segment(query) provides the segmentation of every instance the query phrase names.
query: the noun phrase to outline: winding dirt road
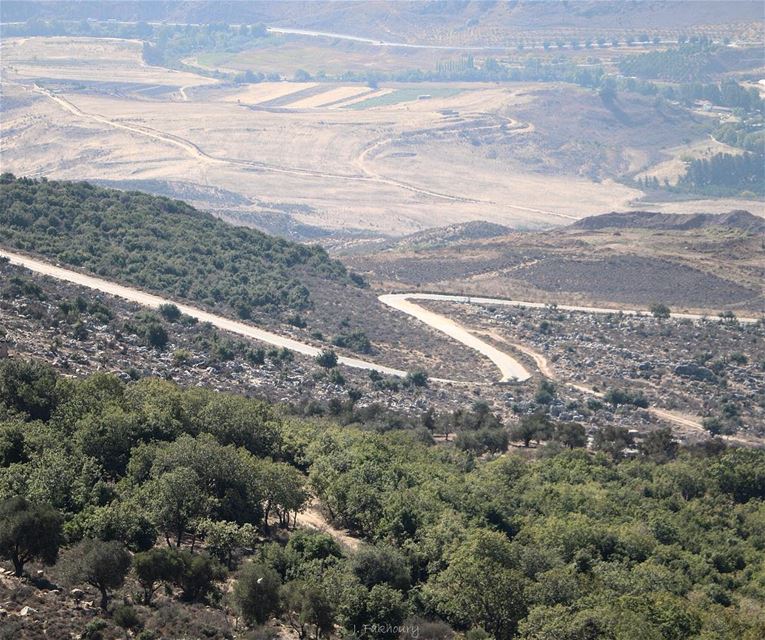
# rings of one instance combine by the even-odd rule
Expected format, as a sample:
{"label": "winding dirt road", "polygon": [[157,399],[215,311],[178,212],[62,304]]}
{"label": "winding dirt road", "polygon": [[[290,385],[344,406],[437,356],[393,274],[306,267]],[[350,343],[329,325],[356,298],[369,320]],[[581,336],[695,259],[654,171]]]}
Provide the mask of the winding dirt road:
{"label": "winding dirt road", "polygon": [[409,298],[418,298],[418,294],[389,294],[378,297],[383,304],[414,317],[418,320],[458,341],[480,353],[492,361],[500,371],[502,376],[500,382],[517,381],[524,381],[530,378],[532,374],[516,359],[473,334],[459,324],[447,317],[428,310],[411,302]]}
{"label": "winding dirt road", "polygon": [[[8,258],[12,264],[17,264],[35,272],[122,298],[152,308],[157,308],[161,305],[171,303],[176,305],[182,312],[203,322],[207,322],[221,329],[278,347],[287,349],[313,358],[321,352],[319,348],[245,323],[229,319],[177,301],[147,293],[141,290],[84,274],[23,255],[0,249],[0,257]],[[405,376],[407,372],[359,359],[348,357],[338,357],[339,363],[350,367],[367,370],[376,370],[386,374],[401,377]]]}
{"label": "winding dirt road", "polygon": [[[208,312],[196,307],[130,287],[54,265],[38,259],[0,248],[0,257],[6,258],[13,264],[22,266],[32,271],[122,298],[152,308],[169,303],[175,304],[183,313],[227,331],[311,357],[320,354],[320,348],[251,325]],[[382,303],[400,312],[405,313],[476,351],[493,362],[501,372],[500,382],[526,381],[533,375],[521,362],[478,336],[453,320],[415,304],[412,300],[436,300],[463,303],[541,308],[547,305],[531,302],[443,294],[401,293],[378,296]],[[494,334],[482,332],[490,337],[532,358],[540,372],[544,376],[596,396],[602,395],[589,388],[567,382],[558,377],[544,355],[524,345],[514,343]],[[337,359],[341,365],[364,370],[376,370],[387,375],[405,377],[407,372],[357,358],[341,356]],[[702,426],[697,418],[658,408],[648,408],[649,412],[680,427],[701,430]],[[637,310],[623,310],[594,307],[559,305],[557,309],[597,313],[621,313],[635,315],[646,312]],[[706,317],[694,314],[672,314],[673,317],[699,320]],[[454,384],[480,384],[437,378],[432,381]],[[738,318],[739,322],[758,322],[753,318]]]}
{"label": "winding dirt road", "polygon": [[[524,345],[512,342],[493,332],[479,332],[467,333],[470,341],[463,340],[463,334],[466,330],[449,319],[412,303],[411,300],[431,300],[486,305],[499,305],[536,308],[545,308],[547,304],[492,298],[473,297],[444,294],[409,293],[383,295],[379,297],[381,302],[408,314],[477,350],[495,363],[503,374],[503,380],[507,380],[514,376],[519,380],[524,380],[531,376],[522,365],[503,352],[476,337],[475,333],[486,335],[498,342],[502,342],[533,359],[540,373],[545,377],[569,386],[587,394],[602,398],[604,394],[582,385],[574,384],[560,378],[544,355]],[[662,420],[667,421],[683,429],[706,432],[699,418],[660,408],[650,407],[646,411]],[[601,314],[614,313],[622,313],[626,315],[642,315],[648,311],[565,305],[558,305],[557,309]],[[705,319],[720,320],[722,318],[683,313],[672,313],[670,317],[696,320]],[[734,436],[725,436],[726,440],[750,444],[745,438]],[[754,318],[738,318],[738,322],[753,323],[759,320]],[[526,377],[520,378],[521,370],[515,368],[515,364],[526,372]],[[481,347],[475,345],[474,341],[481,343]],[[504,359],[509,357],[510,363]]]}
{"label": "winding dirt road", "polygon": [[110,127],[127,131],[178,147],[197,160],[210,164],[221,164],[250,167],[265,172],[328,179],[383,184],[437,199],[455,202],[478,202],[468,198],[442,193],[376,174],[363,175],[353,174],[339,174],[292,167],[285,167],[249,160],[226,157],[214,156],[204,151],[194,142],[176,135],[160,131],[146,126],[116,122],[102,115],[86,112],[62,96],[35,84],[34,91],[48,98],[65,110],[78,117],[91,120]]}
{"label": "winding dirt road", "polygon": [[[406,293],[388,294],[379,297],[381,301],[392,306],[399,300],[412,300],[417,299],[421,300],[442,301],[481,305],[504,306],[511,306],[523,308],[547,308],[551,306],[547,303],[533,302],[496,298],[447,294],[425,293],[410,292]],[[620,314],[634,316],[649,315],[650,311],[646,309],[626,309],[558,304],[554,308],[564,311],[572,311],[599,314]],[[671,318],[682,319],[723,321],[719,316],[687,313],[670,313]],[[749,317],[737,317],[737,322],[749,324],[757,323],[760,319]]]}

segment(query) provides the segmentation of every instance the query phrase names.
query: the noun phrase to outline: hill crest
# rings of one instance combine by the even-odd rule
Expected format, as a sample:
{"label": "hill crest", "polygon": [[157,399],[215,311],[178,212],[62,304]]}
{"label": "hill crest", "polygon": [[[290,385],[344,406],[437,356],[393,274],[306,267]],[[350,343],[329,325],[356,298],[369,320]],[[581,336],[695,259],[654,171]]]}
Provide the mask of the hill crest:
{"label": "hill crest", "polygon": [[725,227],[754,233],[765,232],[765,220],[756,216],[745,210],[736,210],[721,214],[702,213],[690,214],[669,214],[657,212],[643,211],[613,212],[584,218],[572,224],[569,228],[576,229],[596,230],[610,228],[631,228],[669,230],[683,230],[700,229],[714,227]]}

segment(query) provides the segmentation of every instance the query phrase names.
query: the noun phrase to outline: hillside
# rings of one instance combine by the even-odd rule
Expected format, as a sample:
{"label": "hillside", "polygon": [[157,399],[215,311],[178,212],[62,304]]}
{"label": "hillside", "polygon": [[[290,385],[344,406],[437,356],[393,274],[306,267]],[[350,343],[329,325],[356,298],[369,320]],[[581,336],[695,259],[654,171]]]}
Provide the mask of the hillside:
{"label": "hillside", "polygon": [[233,227],[182,202],[132,191],[127,192],[97,187],[87,183],[18,179],[6,173],[0,181],[0,242],[9,247],[39,254],[111,279],[119,280],[150,290],[193,300],[209,306],[236,312],[241,318],[248,318],[257,310],[275,312],[304,310],[312,305],[311,293],[304,280],[311,276],[350,285],[352,281],[341,263],[330,259],[321,248],[297,244],[268,236],[256,230]]}
{"label": "hillside", "polygon": [[[382,624],[414,630],[410,633],[365,631],[359,640],[600,638],[631,639],[629,628],[640,628],[649,638],[747,640],[762,637],[762,499],[765,492],[765,451],[728,449],[721,441],[693,447],[680,447],[664,429],[636,442],[635,459],[627,460],[620,451],[631,439],[626,430],[603,429],[591,454],[578,424],[547,422],[550,443],[541,457],[531,448],[489,461],[447,443],[435,444],[427,429],[401,428],[385,433],[282,417],[274,407],[261,401],[195,388],[186,390],[156,378],[127,383],[107,374],[65,380],[44,363],[13,359],[0,362],[0,598],[3,602],[2,637],[17,640],[78,637],[117,640],[132,630],[139,638],[288,639],[311,637],[350,637],[354,629]],[[507,437],[495,416],[479,403],[471,410],[431,417],[433,428],[459,428],[458,444],[490,434]],[[330,534],[298,526],[313,516],[325,527],[328,521],[308,505],[315,496],[335,524]]]}
{"label": "hillside", "polygon": [[477,239],[454,236],[446,229],[429,231],[428,238],[453,238],[444,242],[416,242],[417,234],[402,239],[382,249],[360,245],[346,252],[345,264],[357,270],[376,287],[423,286],[427,291],[481,295],[563,304],[646,306],[658,300],[677,308],[716,312],[725,309],[762,313],[763,305],[761,241],[765,220],[742,210],[723,214],[668,214],[645,212],[615,212],[585,218],[561,229],[538,232],[515,232]]}
{"label": "hillside", "polygon": [[615,212],[584,218],[572,224],[570,228],[591,230],[611,228],[616,229],[623,228],[644,229],[679,230],[718,228],[736,229],[751,233],[760,233],[765,232],[765,219],[757,217],[746,211],[741,210],[722,214],[699,213],[695,214],[668,214],[645,211],[623,212]]}
{"label": "hillside", "polygon": [[17,179],[5,173],[0,184],[0,247],[39,255],[54,261],[181,302],[187,301],[220,315],[250,320],[263,327],[277,327],[279,333],[319,347],[338,347],[341,354],[361,353],[375,362],[407,371],[424,368],[433,375],[452,378],[484,369],[472,351],[435,332],[424,330],[417,322],[389,311],[360,277],[348,272],[341,262],[330,258],[322,248],[278,239],[249,228],[236,227],[179,201],[138,192],[100,188],[88,183]]}
{"label": "hillside", "polygon": [[682,1],[654,0],[630,3],[621,1],[539,2],[528,1],[494,2],[475,0],[454,2],[434,1],[389,2],[377,0],[364,3],[364,11],[358,11],[359,2],[351,0],[328,2],[281,2],[272,0],[245,3],[233,1],[171,2],[35,2],[8,0],[3,3],[3,21],[24,21],[32,16],[58,20],[113,19],[124,21],[161,21],[185,23],[263,23],[287,27],[329,31],[383,39],[396,38],[410,42],[438,42],[442,44],[504,44],[528,31],[549,31],[564,32],[572,29],[627,30],[646,29],[668,31],[761,20],[762,12],[759,2],[744,1],[730,2],[714,1],[699,3],[690,12]]}

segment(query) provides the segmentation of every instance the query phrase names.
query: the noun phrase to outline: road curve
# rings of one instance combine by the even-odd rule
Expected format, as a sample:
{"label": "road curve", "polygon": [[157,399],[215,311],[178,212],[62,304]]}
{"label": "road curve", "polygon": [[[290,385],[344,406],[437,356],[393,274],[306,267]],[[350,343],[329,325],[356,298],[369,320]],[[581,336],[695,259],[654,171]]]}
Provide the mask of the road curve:
{"label": "road curve", "polygon": [[[456,202],[478,203],[478,200],[442,193],[376,174],[365,175],[339,174],[299,168],[278,166],[251,160],[216,156],[203,151],[197,144],[185,138],[141,125],[120,123],[98,114],[85,112],[61,95],[35,84],[34,91],[48,98],[68,112],[78,117],[95,121],[107,126],[147,137],[180,148],[196,160],[210,164],[220,164],[250,167],[259,171],[316,178],[383,184],[433,198]],[[181,87],[181,93],[186,101],[184,89],[187,87]]]}
{"label": "road curve", "polygon": [[[548,308],[552,305],[546,303],[532,302],[498,298],[445,294],[409,292],[407,293],[387,294],[379,297],[381,301],[390,306],[394,306],[401,300],[410,300],[414,299],[498,306],[509,306],[525,308]],[[599,314],[620,314],[633,316],[650,315],[650,311],[646,309],[625,309],[556,304],[553,308],[563,311],[572,311]],[[671,317],[677,319],[702,320],[725,320],[719,316],[685,313],[670,313]],[[735,317],[738,322],[748,324],[758,323],[761,319],[750,317]],[[416,305],[411,306],[422,309]]]}
{"label": "road curve", "polygon": [[[379,296],[379,300],[385,304],[410,315],[475,349],[492,360],[501,370],[505,380],[514,372],[520,373],[520,369],[513,369],[514,365],[523,369],[521,364],[478,338],[446,317],[423,308],[410,301],[413,299],[538,308],[544,308],[546,304],[513,300],[440,294],[411,293],[388,294]],[[606,395],[588,387],[569,382],[558,377],[543,354],[523,345],[511,342],[495,334],[493,337],[532,358],[543,376],[566,385],[587,394],[602,398]],[[674,424],[679,427],[706,433],[700,419],[657,407],[649,407],[647,411],[660,419]],[[649,311],[611,309],[607,308],[563,305],[558,305],[557,309],[595,313],[623,313],[627,315],[638,315]],[[712,317],[695,314],[673,313],[671,317],[697,320],[702,319],[720,320],[720,317]],[[735,436],[722,436],[727,440],[750,444],[746,439]],[[738,322],[753,323],[759,321],[754,318],[738,318]],[[527,371],[527,376],[523,378],[516,376],[518,380],[527,380],[530,375]],[[465,333],[469,341],[462,340]],[[490,336],[492,332],[481,332]]]}
{"label": "road curve", "polygon": [[492,361],[499,369],[502,375],[501,382],[516,381],[525,381],[531,377],[531,373],[516,359],[473,334],[451,319],[423,308],[411,302],[408,298],[418,298],[418,294],[391,294],[379,296],[379,300],[385,305],[412,316],[430,326],[480,353]]}
{"label": "road curve", "polygon": [[[221,329],[278,347],[284,348],[313,358],[320,353],[320,349],[311,345],[255,327],[251,325],[208,312],[201,309],[106,280],[84,274],[23,255],[0,249],[0,257],[8,258],[12,264],[20,265],[32,271],[122,298],[149,307],[156,308],[163,304],[171,303],[176,305],[182,312],[203,322],[207,322]],[[401,377],[405,376],[407,372],[355,358],[341,356],[337,359],[342,365],[365,370],[376,370],[385,374]]]}

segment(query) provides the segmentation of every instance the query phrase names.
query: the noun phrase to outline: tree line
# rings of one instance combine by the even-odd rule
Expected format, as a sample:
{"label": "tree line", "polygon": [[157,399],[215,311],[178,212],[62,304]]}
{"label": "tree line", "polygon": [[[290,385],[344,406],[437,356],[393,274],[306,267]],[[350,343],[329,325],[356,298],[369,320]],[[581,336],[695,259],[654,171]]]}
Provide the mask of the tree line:
{"label": "tree line", "polygon": [[[761,450],[729,449],[717,441],[690,447],[679,446],[668,431],[658,431],[634,445],[631,433],[610,424],[597,431],[598,453],[585,450],[586,439],[575,426],[549,425],[543,416],[527,418],[530,439],[559,439],[537,450],[537,456],[479,454],[464,447],[426,442],[414,430],[375,432],[350,425],[286,416],[279,408],[257,400],[150,379],[126,383],[107,373],[66,379],[41,362],[6,359],[0,366],[0,553],[20,574],[47,561],[56,580],[95,590],[106,613],[100,624],[159,630],[161,603],[206,603],[212,611],[230,611],[255,628],[276,616],[304,639],[340,634],[361,639],[397,638],[405,628],[429,629],[433,637],[498,638],[631,638],[635,628],[653,638],[758,638],[765,623],[758,608],[763,599],[763,499],[765,495],[765,454]],[[319,498],[331,522],[348,529],[364,543],[354,552],[321,532],[295,530],[295,514],[306,508],[312,495]],[[484,406],[448,418],[465,434],[496,430],[496,420]],[[202,615],[198,609],[188,609],[187,619]],[[539,388],[540,403],[551,390]],[[631,445],[638,453],[624,456]]]}
{"label": "tree line", "polygon": [[680,178],[678,186],[682,189],[718,194],[729,193],[735,194],[745,191],[761,195],[765,194],[765,154],[759,153],[743,153],[736,155],[724,153],[718,153],[711,157],[692,160],[687,166],[685,174]]}
{"label": "tree line", "polygon": [[100,276],[120,281],[162,294],[195,301],[211,308],[223,308],[245,319],[258,312],[276,313],[307,309],[312,304],[310,291],[301,278],[311,276],[352,286],[364,285],[358,276],[352,277],[341,263],[331,259],[322,248],[295,243],[269,236],[253,229],[232,226],[183,202],[137,192],[101,188],[85,182],[35,180],[4,174],[0,177],[0,243],[12,248],[41,254],[71,266],[84,268]]}

